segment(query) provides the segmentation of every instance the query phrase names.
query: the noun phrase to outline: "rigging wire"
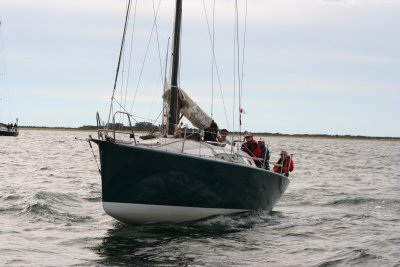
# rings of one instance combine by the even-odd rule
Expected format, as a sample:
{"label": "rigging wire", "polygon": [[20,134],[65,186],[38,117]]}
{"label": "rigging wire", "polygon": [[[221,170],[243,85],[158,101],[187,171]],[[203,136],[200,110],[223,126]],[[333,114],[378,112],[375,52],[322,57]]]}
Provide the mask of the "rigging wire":
{"label": "rigging wire", "polygon": [[[215,47],[215,0],[213,2],[212,25],[212,49],[214,55]],[[212,74],[211,72],[212,78],[212,98],[211,113],[211,117],[213,117],[213,113],[214,97],[214,57],[212,54]],[[204,1],[203,2],[204,4]]]}
{"label": "rigging wire", "polygon": [[101,175],[101,170],[96,158],[93,148],[91,144],[90,138],[88,141],[90,147],[95,161],[99,172]]}
{"label": "rigging wire", "polygon": [[[245,19],[245,28],[243,36],[243,54],[240,56],[239,19],[239,12],[238,1],[235,0],[235,19],[234,42],[234,100],[236,97],[236,92],[238,92],[239,102],[239,110],[241,110],[242,94],[243,90],[244,68],[244,57],[247,14],[247,0],[246,0]],[[126,110],[125,106],[127,99],[127,95],[132,56],[133,36],[135,31],[135,27],[137,0],[135,2],[135,8],[130,51],[128,63],[128,73],[126,78],[125,93],[124,100],[121,96],[121,102],[116,101],[115,96],[116,87],[121,61],[124,63],[125,48],[125,39],[127,28],[129,21],[129,15],[131,8],[131,0],[127,1],[127,11],[123,36],[121,44],[120,55],[118,62],[117,69],[111,101],[110,111],[108,120],[109,122],[113,109],[113,99],[122,108]],[[229,128],[229,122],[227,115],[221,84],[215,53],[215,0],[213,1],[212,18],[212,32],[210,29],[209,21],[205,4],[203,0],[204,7],[212,50],[212,98],[211,115],[213,115],[214,103],[214,66],[218,81],[227,123]],[[160,49],[159,36],[157,22],[157,15],[159,11],[161,0],[158,3],[158,5],[156,9],[154,0],[153,1],[153,13],[154,19],[152,29],[148,41],[145,55],[143,59],[141,68],[131,108],[131,113],[135,102],[143,71],[153,34],[155,32],[157,39],[157,44],[160,69],[160,76],[162,79],[162,65],[160,53]],[[234,102],[233,123],[233,129],[235,124],[235,100]],[[122,89],[123,83],[121,86],[121,95],[123,94]],[[124,75],[122,72],[121,76],[124,80]]]}
{"label": "rigging wire", "polygon": [[[122,63],[121,78],[120,93],[119,98],[120,96],[120,101],[123,102],[123,91],[125,79],[124,80],[125,66],[125,50],[126,52],[125,44],[124,44],[122,52]],[[119,115],[119,127],[121,127],[122,123],[124,120],[124,115],[123,117],[120,113]],[[127,24],[129,28],[129,23],[130,17],[129,15],[127,18]],[[116,125],[112,126],[115,127],[115,126]],[[121,130],[121,128],[118,129]]]}
{"label": "rigging wire", "polygon": [[110,108],[109,113],[108,119],[107,128],[108,129],[111,116],[113,109],[113,101],[115,98],[116,85],[118,80],[119,69],[120,67],[122,54],[123,52],[123,48],[125,43],[125,39],[128,21],[131,5],[131,0],[128,0],[127,9],[126,13],[125,22],[122,39],[121,44],[119,57],[117,65],[116,74],[113,89],[111,100]]}
{"label": "rigging wire", "polygon": [[240,50],[239,31],[239,15],[238,4],[237,0],[235,0],[235,10],[236,16],[235,27],[236,25],[235,34],[235,39],[236,45],[237,51],[236,49],[237,55],[237,67],[235,64],[235,66],[237,73],[237,77],[239,97],[239,107],[242,108],[241,106],[242,96],[242,91],[240,79]]}
{"label": "rigging wire", "polygon": [[126,81],[125,94],[123,102],[122,102],[124,106],[126,106],[127,100],[128,88],[130,76],[130,72],[132,59],[133,43],[134,38],[136,21],[137,7],[137,2],[138,0],[135,1],[134,12],[132,27],[132,30],[130,46],[130,51],[128,65],[127,76]]}
{"label": "rigging wire", "polygon": [[[163,95],[165,94],[166,88],[168,85],[166,75],[167,75],[168,57],[169,52],[169,48],[170,36],[168,39],[166,53],[164,71],[164,80],[163,91]],[[162,133],[164,136],[166,129],[167,125],[166,112],[167,106],[166,101],[163,100],[162,111],[163,116],[162,119],[161,126],[162,124]]]}
{"label": "rigging wire", "polygon": [[[233,83],[234,96],[233,113],[233,122],[235,121],[236,107],[235,109],[236,103],[236,58],[236,40],[237,20],[237,0],[235,0],[235,4],[234,21],[234,36],[233,41],[234,45],[233,56],[234,60],[233,69],[233,78],[234,76]],[[240,99],[240,95],[238,92],[239,102],[239,132],[241,132],[241,127],[240,129],[241,121],[241,116],[240,112],[241,108]],[[241,138],[240,135],[239,138]]]}
{"label": "rigging wire", "polygon": [[[243,87],[244,71],[245,53],[246,40],[247,26],[247,6],[248,1],[246,0],[245,1],[245,8],[244,23],[243,40],[242,58],[242,62],[241,71],[242,71],[241,78],[241,94],[243,91]],[[241,96],[242,98],[242,95]]]}
{"label": "rigging wire", "polygon": [[[244,26],[243,44],[242,53],[242,63],[240,63],[240,50],[239,27],[239,11],[238,2],[239,1],[235,0],[235,38],[234,36],[235,42],[235,63],[234,65],[235,71],[234,77],[235,75],[235,82],[236,80],[236,70],[237,72],[238,91],[239,103],[239,131],[241,134],[241,124],[242,126],[241,116],[243,112],[242,105],[243,84],[244,72],[244,57],[245,45],[245,41],[247,22],[247,0],[245,2],[245,10],[244,21],[245,19]],[[236,52],[237,54],[237,66],[236,63]]]}
{"label": "rigging wire", "polygon": [[[151,41],[153,35],[156,22],[156,20],[153,21],[152,29],[150,33],[144,57],[143,59],[141,68],[135,91],[133,99],[130,110],[130,113],[132,113],[133,108],[136,98],[141,79],[143,73],[144,67],[147,57]],[[158,14],[159,9],[161,0],[160,0],[158,5],[156,15]]]}
{"label": "rigging wire", "polygon": [[[157,16],[154,4],[154,0],[153,1],[153,12],[155,27],[156,36],[157,44],[158,56],[160,71],[160,78],[161,84],[163,81],[163,69],[161,55],[160,46],[158,29],[157,22]],[[152,109],[158,88],[158,86],[156,86],[154,91],[152,101],[149,107],[148,115],[146,116],[150,117],[150,113]],[[158,6],[160,5],[161,0],[160,0]]]}
{"label": "rigging wire", "polygon": [[114,100],[114,102],[118,105],[121,110],[122,111],[126,112],[135,122],[137,122],[139,121],[134,118],[137,118],[145,121],[149,121],[154,123],[158,121],[159,116],[160,118],[161,111],[155,120],[153,120],[150,118],[143,117],[139,116],[136,116],[128,112],[122,104],[117,101],[119,100]]}
{"label": "rigging wire", "polygon": [[153,1],[153,9],[154,21],[156,29],[157,45],[159,61],[160,71],[160,76],[162,79],[163,75],[163,69],[161,55],[160,47],[159,36],[157,22],[157,18],[158,11],[161,1],[162,0],[159,0],[157,11],[157,12],[156,12],[154,4],[154,0]]}
{"label": "rigging wire", "polygon": [[[121,77],[120,82],[121,80],[120,89],[120,93],[119,98],[122,103],[123,99],[123,93],[124,81],[125,65],[125,45],[122,52],[122,68],[120,72]],[[119,114],[119,121],[121,121],[121,114]]]}
{"label": "rigging wire", "polygon": [[[134,16],[133,20],[130,47],[130,51],[129,55],[127,75],[126,80],[124,76],[125,69],[124,69],[121,74],[122,83],[121,84],[121,98],[119,102],[113,97],[114,101],[118,102],[118,104],[122,109],[126,111],[126,107],[128,91],[130,76],[132,59],[133,43],[135,33],[135,29],[137,9],[137,0],[136,0],[134,8]],[[152,38],[152,34],[154,30],[154,26],[156,28],[157,40],[159,56],[160,72],[160,76],[162,79],[162,66],[160,52],[159,37],[158,30],[156,22],[157,18],[157,15],[161,1],[158,2],[157,12],[155,8],[154,1],[153,1],[153,13],[154,19],[152,31],[151,35],[150,35],[147,47],[146,54],[143,60],[142,65],[141,71],[136,88],[135,97],[137,92],[139,87],[140,81],[141,76],[147,56],[147,54],[150,44]],[[122,66],[125,68],[125,48],[124,44],[122,54]],[[120,123],[122,124],[126,116],[120,116]],[[129,16],[127,24],[129,26]],[[125,86],[125,95],[123,89]],[[155,97],[153,95],[153,103]],[[132,105],[133,106],[135,99],[134,99]],[[150,109],[151,111],[151,106]]]}
{"label": "rigging wire", "polygon": [[[203,4],[206,18],[207,25],[209,36],[211,42],[212,52],[213,64],[212,68],[216,67],[215,68],[216,74],[219,86],[221,97],[223,104],[224,111],[225,115],[226,122],[228,127],[226,128],[230,129],[228,117],[225,103],[223,94],[221,82],[220,78],[219,71],[217,63],[215,54],[215,50],[213,38],[211,34],[208,17],[205,5],[204,0],[203,0]],[[213,98],[212,96],[212,100],[213,102]]]}

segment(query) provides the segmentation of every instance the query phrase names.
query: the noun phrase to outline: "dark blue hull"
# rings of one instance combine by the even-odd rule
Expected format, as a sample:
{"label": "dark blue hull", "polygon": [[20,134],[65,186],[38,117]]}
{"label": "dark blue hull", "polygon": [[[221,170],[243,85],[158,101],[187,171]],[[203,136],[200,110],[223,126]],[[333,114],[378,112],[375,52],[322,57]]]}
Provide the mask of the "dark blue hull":
{"label": "dark blue hull", "polygon": [[13,136],[15,137],[19,135],[19,132],[17,131],[4,131],[0,130],[0,136]]}
{"label": "dark blue hull", "polygon": [[220,209],[249,210],[265,210],[270,211],[280,198],[289,184],[289,179],[281,175],[258,168],[202,158],[135,146],[129,146],[96,140],[92,140],[99,145],[101,163],[102,191],[103,202],[188,207]]}

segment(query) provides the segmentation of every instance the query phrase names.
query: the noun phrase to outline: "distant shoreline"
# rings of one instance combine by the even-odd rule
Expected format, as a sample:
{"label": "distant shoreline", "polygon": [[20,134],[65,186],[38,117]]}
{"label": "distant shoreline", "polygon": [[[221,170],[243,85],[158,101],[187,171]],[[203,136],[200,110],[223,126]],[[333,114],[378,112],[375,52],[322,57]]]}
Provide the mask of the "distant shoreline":
{"label": "distant shoreline", "polygon": [[[255,136],[279,137],[302,138],[310,138],[333,139],[342,139],[365,140],[383,140],[396,141],[400,141],[400,137],[379,137],[375,136],[345,135],[339,135],[317,134],[288,134],[278,133],[258,132],[254,132]],[[98,127],[92,126],[86,126],[74,128],[72,127],[57,127],[35,126],[19,126],[19,129],[36,130],[41,130],[76,131],[96,131]],[[137,130],[137,132],[144,132],[140,130]],[[235,134],[237,133],[232,133]]]}

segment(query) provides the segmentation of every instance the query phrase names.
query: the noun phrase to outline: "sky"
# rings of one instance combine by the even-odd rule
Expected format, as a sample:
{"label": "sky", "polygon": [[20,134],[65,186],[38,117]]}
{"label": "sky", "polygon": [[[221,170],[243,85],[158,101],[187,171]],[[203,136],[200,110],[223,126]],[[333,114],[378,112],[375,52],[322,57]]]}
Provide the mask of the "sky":
{"label": "sky", "polygon": [[[382,136],[400,137],[400,0],[238,0],[239,27],[235,30],[235,0],[216,0],[213,13],[213,0],[185,0],[183,6],[180,85],[200,107],[216,120],[220,128],[239,130],[238,102],[246,112],[242,117],[241,130],[275,133]],[[107,120],[117,65],[126,8],[126,0],[1,0],[0,5],[1,34],[0,47],[0,121],[8,123],[18,117],[21,125],[59,127],[77,127],[96,124],[95,112],[99,112],[102,119]],[[143,118],[158,119],[162,108],[163,76],[169,77],[169,58],[174,12],[174,0],[137,1],[133,0],[125,50],[115,96],[140,122]],[[212,39],[214,43],[215,65],[212,59]],[[154,28],[154,10],[157,10],[156,23]],[[238,93],[239,81],[242,94]],[[235,31],[240,34],[235,40]],[[239,46],[239,53],[234,50]]]}

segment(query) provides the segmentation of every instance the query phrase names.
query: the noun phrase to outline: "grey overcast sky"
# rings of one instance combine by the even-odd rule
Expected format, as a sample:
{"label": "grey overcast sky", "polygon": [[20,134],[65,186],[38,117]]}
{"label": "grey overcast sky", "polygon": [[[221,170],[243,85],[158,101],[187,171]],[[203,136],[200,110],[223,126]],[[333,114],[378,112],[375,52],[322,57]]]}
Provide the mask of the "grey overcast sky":
{"label": "grey overcast sky", "polygon": [[[246,39],[243,43],[246,0],[239,0],[239,44],[241,52],[245,44],[243,67],[243,86],[242,105],[247,114],[242,115],[242,129],[257,132],[386,136],[400,136],[400,0],[247,0]],[[106,120],[113,85],[123,27],[126,0],[1,0],[0,5],[1,35],[1,63],[0,67],[1,91],[0,121],[8,122],[20,117],[20,125],[76,127],[95,124],[95,112],[99,111]],[[234,81],[234,0],[216,0],[214,21],[215,53],[219,77],[215,68],[212,74],[211,48],[207,21],[211,28],[213,0],[183,0],[182,51],[180,85],[208,114],[212,113],[219,126],[234,129],[238,128],[237,105],[238,97]],[[128,102],[134,98],[135,105],[128,104],[127,109],[139,117],[156,119],[161,110],[162,83],[168,40],[173,32],[174,0],[137,1],[135,17],[132,10],[123,70],[117,92],[122,91],[122,103],[126,84],[129,91]],[[156,28],[150,36],[154,17],[153,4],[158,8]],[[135,33],[132,40],[131,33],[134,25]],[[149,42],[149,47],[145,62],[146,47]],[[128,73],[129,57],[132,65]],[[133,49],[129,55],[131,41]]]}

